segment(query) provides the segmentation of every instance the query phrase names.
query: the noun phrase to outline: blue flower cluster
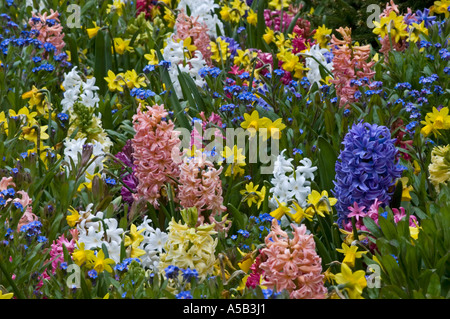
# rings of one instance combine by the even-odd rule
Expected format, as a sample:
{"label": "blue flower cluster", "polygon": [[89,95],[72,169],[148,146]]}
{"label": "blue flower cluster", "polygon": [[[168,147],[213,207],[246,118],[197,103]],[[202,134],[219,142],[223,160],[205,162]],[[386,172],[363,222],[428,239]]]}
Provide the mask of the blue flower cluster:
{"label": "blue flower cluster", "polygon": [[144,100],[150,97],[152,97],[156,95],[153,91],[149,89],[134,88],[130,91],[130,95],[139,99]]}
{"label": "blue flower cluster", "polygon": [[357,124],[354,124],[345,137],[343,142],[344,148],[338,157],[335,168],[336,174],[334,183],[335,187],[332,192],[339,202],[335,205],[338,215],[338,224],[341,225],[348,222],[347,216],[349,213],[348,207],[353,206],[355,201],[360,206],[368,208],[373,204],[376,199],[384,205],[388,204],[391,199],[393,188],[397,178],[401,176],[402,170],[396,160],[398,152],[394,144],[395,140],[391,138],[391,133],[387,127],[361,122]]}

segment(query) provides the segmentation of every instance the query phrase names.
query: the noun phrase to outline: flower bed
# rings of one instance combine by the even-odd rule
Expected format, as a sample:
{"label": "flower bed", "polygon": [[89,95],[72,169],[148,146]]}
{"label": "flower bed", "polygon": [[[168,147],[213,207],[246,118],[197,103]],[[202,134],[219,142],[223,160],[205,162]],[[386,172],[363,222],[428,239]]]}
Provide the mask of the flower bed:
{"label": "flower bed", "polygon": [[[417,9],[391,2],[371,6],[374,13],[364,21],[367,5],[345,3],[340,17],[331,4],[288,0],[203,0],[137,0],[26,1],[26,6],[13,0],[0,3],[0,299],[394,299],[449,298],[450,197],[450,150],[449,77],[450,1],[436,1],[432,6]],[[354,10],[361,30],[345,25],[329,28]]]}

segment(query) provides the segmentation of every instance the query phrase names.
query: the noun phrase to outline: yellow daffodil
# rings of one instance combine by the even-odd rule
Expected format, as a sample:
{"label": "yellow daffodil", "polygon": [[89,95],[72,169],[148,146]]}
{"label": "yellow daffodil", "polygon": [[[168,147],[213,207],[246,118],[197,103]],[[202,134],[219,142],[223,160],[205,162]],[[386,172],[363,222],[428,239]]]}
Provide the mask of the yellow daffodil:
{"label": "yellow daffodil", "polygon": [[[346,231],[345,229],[339,228],[339,231],[343,234],[345,235],[344,242],[345,243],[348,245],[351,245],[355,239],[353,236],[353,232],[351,231]],[[363,235],[358,235],[358,240],[360,241],[362,240],[367,237]]]}
{"label": "yellow daffodil", "polygon": [[275,10],[280,10],[283,8],[288,8],[290,3],[291,3],[291,0],[270,0],[268,4],[269,8]]}
{"label": "yellow daffodil", "polygon": [[241,65],[245,67],[246,66],[250,64],[250,59],[248,53],[247,55],[247,50],[236,49],[236,54],[233,61],[235,65]]}
{"label": "yellow daffodil", "polygon": [[250,9],[247,16],[247,19],[246,19],[249,24],[256,26],[257,24],[257,13],[254,12],[253,9]]}
{"label": "yellow daffodil", "polygon": [[110,91],[118,91],[123,92],[123,87],[121,86],[126,85],[126,84],[124,80],[124,75],[121,73],[115,75],[113,71],[109,70],[108,73],[108,77],[106,77],[104,78],[108,84],[108,87]]}
{"label": "yellow daffodil", "polygon": [[91,174],[86,172],[86,181],[81,183],[78,188],[77,191],[81,192],[85,187],[88,191],[92,190],[92,182],[95,176],[99,176],[97,177],[101,178],[101,176],[98,172],[94,174]]}
{"label": "yellow daffodil", "polygon": [[18,111],[18,113],[11,109],[9,110],[9,114],[10,118],[15,117],[21,117],[26,118],[27,123],[31,126],[35,125],[37,122],[35,119],[35,115],[36,117],[38,113],[36,112],[31,112],[31,114],[27,106],[23,107]]}
{"label": "yellow daffodil", "polygon": [[219,37],[214,41],[216,42],[212,41],[210,43],[210,48],[212,55],[211,54],[211,59],[219,63],[219,62],[227,60],[227,59],[231,54],[228,50],[228,42],[227,42]]}
{"label": "yellow daffodil", "polygon": [[85,243],[81,242],[77,242],[77,247],[79,247],[73,251],[72,258],[73,260],[78,266],[82,266],[84,263],[94,259],[95,255],[94,256],[94,251],[85,249]]}
{"label": "yellow daffodil", "polygon": [[266,27],[265,34],[263,36],[264,41],[268,44],[272,43],[275,39],[275,34],[274,30],[270,29],[271,28]]}
{"label": "yellow daffodil", "polygon": [[291,212],[287,212],[288,216],[295,222],[298,224],[305,218],[311,221],[314,215],[314,213],[313,211],[311,215],[311,211],[310,211],[307,213],[297,202],[293,202],[291,206],[295,211],[295,212],[293,215]]}
{"label": "yellow daffodil", "polygon": [[3,299],[12,299],[14,294],[13,293],[9,293],[3,294],[2,290],[0,290],[0,300]]}
{"label": "yellow daffodil", "polygon": [[[134,49],[130,46],[129,45],[131,41],[132,40],[125,40],[121,38],[114,38],[114,47],[117,54],[122,55],[127,51],[133,51]],[[112,50],[113,52],[113,47]]]}
{"label": "yellow daffodil", "polygon": [[124,74],[125,81],[129,89],[135,88],[146,87],[147,85],[145,81],[145,77],[143,76],[139,76],[134,69],[133,70],[129,70]]}
{"label": "yellow daffodil", "polygon": [[108,14],[111,13],[116,13],[120,16],[124,15],[123,14],[123,9],[125,5],[125,2],[123,2],[120,0],[114,0],[113,3],[114,4],[108,4],[107,7],[106,11]]}
{"label": "yellow daffodil", "polygon": [[325,217],[324,213],[328,214],[331,213],[331,206],[333,206],[337,203],[337,199],[328,197],[328,192],[324,190],[321,194],[317,190],[312,190],[312,192],[308,195],[307,199],[307,203],[314,206],[314,208],[310,206],[306,210],[307,213],[316,212],[322,217]]}
{"label": "yellow daffodil", "polygon": [[144,239],[144,237],[141,233],[146,229],[142,229],[138,231],[136,225],[132,224],[128,235],[125,235],[125,239],[124,241],[125,247],[128,247],[128,250],[131,258],[137,258],[145,254],[144,250],[138,248],[140,244]]}
{"label": "yellow daffodil", "polygon": [[3,110],[1,113],[0,111],[0,128],[1,126],[7,135],[8,133],[8,122],[6,118],[5,113]]}
{"label": "yellow daffodil", "polygon": [[344,254],[345,258],[344,257],[343,263],[345,263],[350,267],[354,267],[356,258],[361,258],[363,254],[367,253],[367,251],[362,251],[358,252],[358,247],[354,245],[348,246],[347,244],[343,243],[342,244],[342,249],[337,249],[335,250],[343,254]]}
{"label": "yellow daffodil", "polygon": [[112,273],[113,269],[112,269],[111,265],[115,263],[114,260],[113,260],[109,258],[105,258],[105,254],[104,254],[103,250],[99,250],[96,255],[94,255],[92,259],[88,261],[90,267],[91,267],[99,273],[99,274],[105,271]]}
{"label": "yellow daffodil", "polygon": [[250,114],[252,115],[245,113],[244,116],[244,120],[241,124],[241,128],[248,130],[251,134],[251,136],[254,136],[257,131],[258,131],[260,127],[265,127],[269,119],[264,117],[262,118],[259,117],[259,114],[257,110],[255,110]]}
{"label": "yellow daffodil", "polygon": [[49,138],[49,136],[46,132],[48,125],[44,126],[37,127],[37,125],[32,125],[34,126],[27,126],[22,128],[23,134],[23,136],[26,140],[34,142],[35,146],[37,144],[38,136],[38,131],[39,133],[39,137],[41,141],[45,140]]}
{"label": "yellow daffodil", "polygon": [[253,185],[252,181],[245,186],[245,190],[240,190],[240,194],[246,196],[242,199],[246,201],[247,201],[248,206],[251,207],[254,202],[256,204],[258,209],[259,209],[261,204],[265,198],[266,188],[264,185],[261,190],[262,191],[258,191],[259,185]]}
{"label": "yellow daffodil", "polygon": [[262,135],[264,140],[271,138],[277,140],[281,138],[281,131],[286,128],[286,125],[282,123],[282,119],[280,118],[272,122],[269,118],[264,122],[262,127],[266,129],[267,129],[267,136]]}
{"label": "yellow daffodil", "polygon": [[425,120],[420,123],[425,125],[421,128],[421,132],[426,138],[432,132],[436,137],[439,133],[440,135],[439,130],[445,130],[450,129],[450,122],[449,107],[443,107],[438,111],[436,107],[433,107],[432,112],[426,114]]}
{"label": "yellow daffodil", "polygon": [[223,5],[220,11],[220,13],[222,20],[227,22],[231,21],[231,8],[229,6],[225,5]]}
{"label": "yellow daffodil", "polygon": [[[221,154],[226,161],[226,163],[230,164],[225,172],[225,176],[232,176],[234,177],[238,175],[242,176],[244,173],[244,169],[242,168],[246,165],[245,161],[246,157],[242,154],[243,150],[242,148],[238,148],[235,144],[232,149],[226,145],[223,152],[222,150]],[[220,165],[223,163],[219,163]]]}
{"label": "yellow daffodil", "polygon": [[414,159],[413,164],[414,170],[414,174],[417,175],[420,173],[421,169],[419,164],[416,159],[415,161]]}
{"label": "yellow daffodil", "polygon": [[278,204],[278,208],[271,212],[270,215],[274,218],[278,220],[280,220],[284,214],[290,213],[290,208],[286,206],[286,203],[280,203],[277,198],[276,200]]}
{"label": "yellow daffodil", "polygon": [[341,263],[341,273],[334,275],[334,279],[338,285],[344,285],[350,299],[363,299],[362,295],[363,289],[367,286],[367,282],[365,276],[365,271],[359,270],[353,273],[349,266],[345,263]]}
{"label": "yellow daffodil", "polygon": [[157,65],[159,62],[156,51],[155,49],[151,49],[150,52],[150,53],[144,55],[144,58],[148,60],[149,61],[148,64],[155,65]]}
{"label": "yellow daffodil", "polygon": [[[48,109],[48,103],[47,103],[45,94],[41,92],[38,91],[41,91],[34,86],[33,85],[32,90],[31,90],[23,94],[22,95],[22,99],[29,99],[28,103],[30,108],[36,107],[36,111],[37,110],[39,114],[45,114]],[[46,87],[44,87],[40,90],[46,90]]]}
{"label": "yellow daffodil", "polygon": [[428,29],[424,27],[424,22],[423,20],[420,24],[414,23],[412,25],[412,29],[409,34],[409,36],[407,40],[409,42],[413,42],[415,43],[420,40],[420,34],[423,34],[428,35]]}
{"label": "yellow daffodil", "polygon": [[190,54],[192,54],[198,48],[192,43],[192,39],[191,37],[187,37],[187,38],[183,40],[179,39],[179,41],[183,41],[183,45],[185,49],[187,49]]}
{"label": "yellow daffodil", "polygon": [[[167,26],[170,28],[171,28],[175,25],[176,19],[175,15],[173,13],[169,8],[165,7],[164,8],[164,13],[163,20],[167,22]],[[154,8],[156,7],[158,6],[154,6]]]}
{"label": "yellow daffodil", "polygon": [[146,229],[142,229],[138,231],[137,232],[137,227],[133,224],[132,224],[128,235],[125,235],[125,243],[124,241],[125,246],[128,246],[133,244],[136,243],[140,244],[144,239],[144,237],[141,233]]}
{"label": "yellow daffodil", "polygon": [[450,11],[449,13],[448,9],[450,5],[450,1],[448,0],[445,0],[441,1],[435,1],[434,4],[430,9],[430,13],[444,14],[446,19],[447,18],[450,16]]}
{"label": "yellow daffodil", "polygon": [[68,209],[71,213],[71,215],[66,216],[66,218],[67,222],[70,227],[74,227],[77,223],[80,217],[80,216],[77,210],[76,210],[72,207],[71,207]]}
{"label": "yellow daffodil", "polygon": [[411,199],[410,191],[413,191],[413,187],[411,185],[407,185],[409,180],[408,177],[404,177],[400,178],[400,180],[402,183],[402,194],[401,201],[411,201],[412,197]]}
{"label": "yellow daffodil", "polygon": [[325,27],[327,26],[323,25],[317,28],[315,33],[313,37],[316,41],[319,44],[320,48],[326,48],[328,43],[331,38],[331,34],[332,30]]}
{"label": "yellow daffodil", "polygon": [[254,260],[252,257],[252,253],[246,253],[242,252],[237,246],[238,253],[239,252],[243,258],[238,264],[239,268],[245,272],[247,274],[250,269],[251,265],[253,264]]}
{"label": "yellow daffodil", "polygon": [[101,28],[102,27],[97,26],[97,24],[94,20],[93,23],[94,27],[92,28],[90,28],[86,29],[87,33],[89,38],[91,39],[96,36],[98,32]]}

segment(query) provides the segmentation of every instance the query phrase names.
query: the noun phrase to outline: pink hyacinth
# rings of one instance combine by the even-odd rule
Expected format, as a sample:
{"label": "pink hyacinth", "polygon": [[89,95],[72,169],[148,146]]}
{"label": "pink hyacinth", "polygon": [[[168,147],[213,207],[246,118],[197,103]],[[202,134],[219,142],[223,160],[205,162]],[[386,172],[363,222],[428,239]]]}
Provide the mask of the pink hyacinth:
{"label": "pink hyacinth", "polygon": [[[63,28],[60,23],[58,11],[53,11],[53,9],[50,9],[50,16],[46,11],[43,15],[39,13],[36,15],[34,12],[28,22],[32,30],[35,30],[39,32],[37,38],[40,41],[44,44],[46,42],[50,43],[55,46],[58,55],[60,54],[65,46],[64,37]],[[50,23],[49,19],[50,20],[54,20],[54,23]]]}
{"label": "pink hyacinth", "polygon": [[311,234],[306,234],[307,230],[305,225],[299,225],[291,224],[293,231],[293,239],[289,238],[287,233],[281,229],[276,219],[272,219],[272,224],[271,231],[265,239],[266,248],[262,249],[262,254],[266,257],[265,261],[261,263],[260,267],[264,272],[264,280],[262,285],[266,286],[271,289],[276,288],[280,292],[286,289],[290,294],[290,299],[325,299],[327,290],[323,282],[321,259],[316,252],[314,239]]}
{"label": "pink hyacinth", "polygon": [[198,17],[190,17],[185,14],[183,9],[177,16],[174,29],[176,30],[174,36],[174,40],[184,40],[187,38],[191,37],[192,43],[201,53],[208,66],[212,67],[210,40],[208,33],[208,29],[206,24],[198,22]]}
{"label": "pink hyacinth", "polygon": [[337,94],[340,98],[340,105],[341,107],[356,101],[355,94],[358,90],[358,86],[350,84],[352,80],[354,80],[366,78],[367,80],[365,84],[366,86],[376,73],[372,68],[375,63],[375,61],[366,62],[370,59],[370,45],[362,46],[352,46],[351,29],[347,27],[345,28],[340,27],[337,31],[342,35],[343,40],[337,39],[335,35],[332,35],[331,45],[338,48],[333,51],[334,55],[333,60],[333,71],[334,79],[329,81],[335,84]]}
{"label": "pink hyacinth", "polygon": [[51,262],[52,270],[52,274],[56,274],[56,269],[59,267],[60,263],[64,262],[64,256],[63,245],[65,246],[69,254],[72,254],[75,248],[75,240],[73,239],[69,241],[65,238],[64,234],[58,238],[56,242],[54,240],[51,246],[50,257],[49,263],[50,262]]}
{"label": "pink hyacinth", "polygon": [[261,256],[255,257],[255,261],[250,268],[251,272],[248,277],[246,283],[246,287],[254,289],[255,287],[260,285],[261,277],[262,276],[264,272],[263,271],[260,267],[261,261]]}
{"label": "pink hyacinth", "polygon": [[13,177],[3,177],[0,181],[0,191],[8,190],[6,189],[10,186],[16,187],[14,186],[16,186],[13,181],[12,183]]}
{"label": "pink hyacinth", "polygon": [[179,138],[179,132],[175,131],[173,122],[165,118],[169,115],[162,105],[146,106],[146,112],[141,111],[143,106],[139,105],[137,112],[133,117],[133,123],[136,134],[132,140],[134,162],[135,168],[134,173],[138,180],[137,194],[133,194],[135,200],[142,198],[148,201],[156,207],[160,207],[158,201],[161,196],[161,189],[168,183],[174,184],[172,178],[177,178],[179,174],[178,164],[176,162],[180,156],[179,146],[181,142]]}
{"label": "pink hyacinth", "polygon": [[[195,156],[190,158],[186,157],[180,166],[180,170],[178,192],[178,197],[181,206],[185,208],[196,207],[199,213],[197,226],[205,223],[216,223],[216,229],[226,233],[231,226],[230,221],[226,220],[226,216],[221,216],[227,209],[223,204],[222,189],[222,185],[220,177],[223,167],[216,169],[212,163],[206,159],[206,155],[197,150]],[[208,212],[208,220],[205,222],[205,213]],[[223,218],[220,222],[216,217]]]}

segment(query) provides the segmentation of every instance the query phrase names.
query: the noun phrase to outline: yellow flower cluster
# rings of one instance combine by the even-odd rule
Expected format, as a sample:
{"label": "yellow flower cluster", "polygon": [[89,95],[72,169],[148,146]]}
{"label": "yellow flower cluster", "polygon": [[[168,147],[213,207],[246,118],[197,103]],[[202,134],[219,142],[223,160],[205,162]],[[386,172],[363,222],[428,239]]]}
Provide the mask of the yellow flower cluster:
{"label": "yellow flower cluster", "polygon": [[244,120],[241,124],[241,128],[248,130],[253,137],[258,131],[262,132],[263,136],[262,136],[265,141],[269,138],[276,139],[281,139],[281,131],[286,128],[286,125],[282,123],[282,119],[280,118],[274,121],[270,120],[269,118],[265,117],[260,118],[259,114],[257,110],[254,110],[251,115],[249,114],[244,114]]}
{"label": "yellow flower cluster", "polygon": [[421,130],[421,133],[426,137],[432,133],[433,133],[435,137],[439,134],[439,130],[446,130],[450,129],[450,122],[449,107],[443,107],[438,111],[434,106],[431,113],[427,113],[424,121],[421,121],[421,124],[425,124],[424,125]]}
{"label": "yellow flower cluster", "polygon": [[214,230],[214,224],[206,224],[196,227],[192,227],[172,219],[169,224],[168,231],[168,239],[165,245],[165,253],[160,255],[160,264],[159,269],[163,272],[165,268],[171,265],[186,269],[196,269],[199,275],[199,279],[203,280],[213,273],[215,261],[215,250],[219,239],[211,237],[217,233]]}
{"label": "yellow flower cluster", "polygon": [[445,146],[437,146],[433,148],[431,155],[431,162],[428,168],[430,175],[430,180],[435,187],[438,192],[440,191],[440,184],[446,184],[450,179],[450,144]]}
{"label": "yellow flower cluster", "polygon": [[138,75],[134,69],[133,70],[129,70],[124,73],[119,73],[116,75],[113,71],[109,70],[108,73],[108,77],[105,77],[106,82],[108,83],[108,87],[110,91],[115,92],[113,91],[118,91],[123,92],[125,84],[129,89],[144,87],[147,86],[146,82],[146,78],[142,75]]}

